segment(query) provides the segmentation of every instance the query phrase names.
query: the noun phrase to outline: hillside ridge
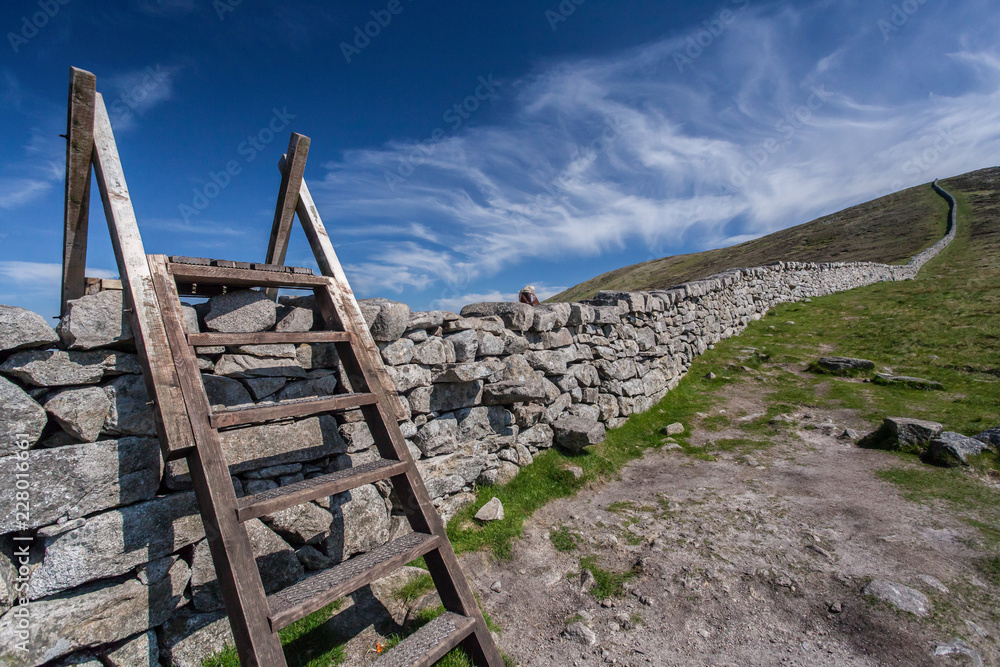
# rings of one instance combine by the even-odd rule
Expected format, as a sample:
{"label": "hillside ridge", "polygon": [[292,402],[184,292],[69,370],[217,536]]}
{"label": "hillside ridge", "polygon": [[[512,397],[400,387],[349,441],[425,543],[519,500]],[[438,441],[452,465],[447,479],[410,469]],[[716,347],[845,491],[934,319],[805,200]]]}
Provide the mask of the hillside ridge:
{"label": "hillside ridge", "polygon": [[[569,302],[591,299],[600,291],[645,291],[663,289],[701,279],[739,267],[767,266],[780,262],[820,263],[829,262],[873,262],[887,264],[906,264],[911,258],[939,241],[947,232],[947,202],[935,192],[932,182],[875,199],[763,237],[729,247],[681,255],[675,255],[623,267],[596,276],[549,298],[547,302]],[[955,177],[974,176],[990,169],[982,169]]]}

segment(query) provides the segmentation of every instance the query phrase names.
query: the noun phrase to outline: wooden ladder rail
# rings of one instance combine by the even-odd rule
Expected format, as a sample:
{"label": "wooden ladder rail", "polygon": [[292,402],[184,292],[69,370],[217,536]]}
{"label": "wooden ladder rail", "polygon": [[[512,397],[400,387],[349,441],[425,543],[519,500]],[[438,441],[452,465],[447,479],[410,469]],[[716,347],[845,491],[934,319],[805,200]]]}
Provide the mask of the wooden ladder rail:
{"label": "wooden ladder rail", "polygon": [[[407,474],[393,479],[393,485],[413,530],[440,536],[441,546],[424,558],[446,611],[474,619],[474,632],[461,644],[476,665],[498,667],[504,664],[448,538],[444,524],[432,503],[397,423],[408,416],[382,362],[380,353],[371,335],[304,177],[304,164],[310,138],[293,133],[289,145],[289,152],[278,164],[283,174],[278,202],[286,202],[293,197],[288,191],[289,183],[299,182],[299,190],[295,209],[321,272],[331,279],[330,287],[317,291],[317,303],[329,329],[340,328],[356,336],[356,344],[347,348],[340,358],[349,376],[361,378],[368,390],[379,396],[379,402],[361,408],[381,456],[407,462]],[[291,228],[276,216],[272,237],[275,247],[286,247]],[[266,259],[271,263],[279,259],[269,253]],[[283,175],[291,170],[290,178]]]}

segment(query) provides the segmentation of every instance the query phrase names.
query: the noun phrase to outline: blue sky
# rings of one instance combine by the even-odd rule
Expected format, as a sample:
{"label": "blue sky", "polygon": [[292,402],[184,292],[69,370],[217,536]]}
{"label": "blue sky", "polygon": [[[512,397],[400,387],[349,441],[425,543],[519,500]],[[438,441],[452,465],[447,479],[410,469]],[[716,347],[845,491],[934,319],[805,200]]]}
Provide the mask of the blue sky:
{"label": "blue sky", "polygon": [[[56,315],[61,257],[66,89],[70,64],[92,70],[108,104],[147,252],[261,261],[265,253],[279,179],[276,164],[293,130],[313,138],[306,176],[356,293],[405,301],[415,309],[456,308],[471,301],[510,298],[531,282],[543,297],[607,270],[658,257],[718,247],[766,234],[898,189],[1000,163],[1000,41],[994,0],[957,0],[766,2],[755,0],[720,0],[716,2],[557,0],[502,3],[432,3],[427,0],[281,3],[269,0],[149,0],[99,3],[85,0],[6,0],[0,10],[0,100],[0,302]],[[117,275],[99,203],[91,211],[89,275]],[[300,230],[295,232],[287,263],[315,266]],[[233,163],[236,176],[219,176]]]}

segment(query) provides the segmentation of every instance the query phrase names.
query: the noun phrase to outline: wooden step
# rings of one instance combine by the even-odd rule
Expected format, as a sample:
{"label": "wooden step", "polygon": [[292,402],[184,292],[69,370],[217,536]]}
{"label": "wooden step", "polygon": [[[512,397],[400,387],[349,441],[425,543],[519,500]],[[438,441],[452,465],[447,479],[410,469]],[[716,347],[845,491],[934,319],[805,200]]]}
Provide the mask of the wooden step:
{"label": "wooden step", "polygon": [[214,429],[271,421],[309,416],[328,412],[348,410],[367,405],[376,404],[377,396],[372,393],[352,393],[330,396],[290,400],[268,405],[245,405],[213,411],[210,415],[210,424]]}
{"label": "wooden step", "polygon": [[322,571],[268,597],[272,630],[277,631],[346,595],[384,576],[440,546],[440,540],[437,536],[423,533],[410,533],[370,552],[358,556],[327,570]]}
{"label": "wooden step", "polygon": [[215,284],[238,288],[261,287],[293,287],[314,289],[328,284],[329,279],[321,276],[266,271],[253,269],[173,263],[168,263],[167,270],[178,283],[194,283],[210,285]]}
{"label": "wooden step", "polygon": [[350,342],[354,339],[350,333],[342,331],[314,331],[312,332],[269,332],[247,333],[203,333],[189,334],[187,338],[189,345],[198,347],[253,345],[302,344]]}
{"label": "wooden step", "polygon": [[243,522],[324,497],[335,495],[363,485],[390,478],[406,472],[406,462],[380,459],[369,463],[272,489],[239,499],[237,507],[238,521]]}
{"label": "wooden step", "polygon": [[375,661],[376,667],[429,667],[455,647],[473,631],[475,624],[474,619],[449,612],[445,612],[433,620]]}
{"label": "wooden step", "polygon": [[281,264],[255,263],[205,258],[198,258],[182,256],[170,256],[168,260],[172,263],[205,266],[215,266],[229,268],[252,269],[273,272],[298,274],[307,275],[314,275],[314,270],[303,267],[294,267]]}

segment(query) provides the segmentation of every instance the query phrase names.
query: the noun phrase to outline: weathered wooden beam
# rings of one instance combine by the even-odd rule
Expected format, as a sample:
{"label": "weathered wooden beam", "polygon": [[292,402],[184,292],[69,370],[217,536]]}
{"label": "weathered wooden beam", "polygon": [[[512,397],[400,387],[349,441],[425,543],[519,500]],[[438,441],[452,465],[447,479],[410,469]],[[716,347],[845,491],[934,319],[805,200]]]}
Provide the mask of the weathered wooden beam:
{"label": "weathered wooden beam", "polygon": [[144,376],[148,393],[158,406],[154,413],[161,428],[157,428],[165,458],[169,460],[188,454],[194,448],[194,441],[174,362],[166,336],[147,260],[107,111],[102,96],[98,93],[95,97],[95,110],[93,162],[108,224],[111,240],[123,285],[124,302],[131,312],[137,350],[145,369]]}
{"label": "weathered wooden beam", "polygon": [[68,301],[82,297],[86,294],[85,276],[92,159],[94,148],[94,130],[96,79],[95,74],[71,67],[70,76],[66,141],[67,146],[64,221],[63,264],[60,315],[66,315]]}
{"label": "weathered wooden beam", "polygon": [[[299,192],[309,151],[310,138],[296,133],[292,133],[284,163],[271,234],[265,262],[271,264],[284,265],[292,225],[298,201]],[[278,289],[270,288],[266,291],[270,298],[277,299]]]}

